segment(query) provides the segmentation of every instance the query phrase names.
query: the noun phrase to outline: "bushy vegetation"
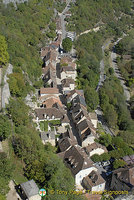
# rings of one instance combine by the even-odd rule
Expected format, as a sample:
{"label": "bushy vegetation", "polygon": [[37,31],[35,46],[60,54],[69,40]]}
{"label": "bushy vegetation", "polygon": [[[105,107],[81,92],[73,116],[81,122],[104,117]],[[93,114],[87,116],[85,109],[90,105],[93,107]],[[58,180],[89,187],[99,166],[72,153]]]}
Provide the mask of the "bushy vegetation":
{"label": "bushy vegetation", "polygon": [[[71,9],[72,11],[72,16],[70,19],[70,23],[69,25],[70,29],[76,30],[79,33],[92,28],[96,25],[105,24],[107,24],[109,29],[110,29],[118,34],[120,33],[120,29],[126,30],[128,26],[132,23],[132,19],[128,16],[133,15],[131,11],[132,1],[132,0],[125,1],[123,0],[106,0],[108,1],[102,0],[96,0],[98,1],[90,0],[84,0],[86,1],[81,0],[77,0],[75,4],[76,5],[73,5]],[[123,12],[124,13],[128,15],[122,15],[121,19],[120,16]],[[125,23],[125,28],[124,26]]]}
{"label": "bushy vegetation", "polygon": [[63,38],[62,45],[65,52],[69,52],[71,50],[72,46],[72,42],[70,38],[65,38],[64,40]]}
{"label": "bushy vegetation", "polygon": [[117,59],[117,63],[122,74],[126,81],[127,86],[131,87],[133,90],[134,86],[134,29],[132,29],[128,34],[128,35],[123,38],[116,46],[115,48],[116,52],[120,55]]}
{"label": "bushy vegetation", "polygon": [[98,84],[99,78],[99,73],[100,61],[102,57],[102,53],[101,48],[104,38],[102,37],[102,33],[95,33],[93,32],[80,36],[78,39],[75,44],[77,52],[78,59],[77,68],[78,77],[77,80],[77,85],[78,89],[83,89],[85,93],[85,96],[87,104],[90,110],[94,110],[98,104],[99,102],[99,100],[97,92],[95,90]]}
{"label": "bushy vegetation", "polygon": [[109,149],[111,149],[108,153],[104,153],[100,155],[96,154],[95,154],[90,158],[95,162],[100,162],[110,160],[112,158],[116,160],[114,162],[112,167],[117,168],[121,167],[127,164],[121,159],[125,156],[128,155],[133,155],[134,153],[133,149],[130,147],[129,146],[122,137],[118,136],[116,136],[112,137],[111,135],[107,134],[102,134],[97,141],[98,142],[103,145],[107,147],[107,148],[112,147]]}
{"label": "bushy vegetation", "polygon": [[14,67],[20,68],[27,73],[30,78],[30,80],[34,82],[37,81],[41,74],[41,64],[42,62],[39,56],[39,53],[41,45],[45,45],[46,39],[46,35],[42,33],[43,31],[49,23],[49,22],[53,15],[52,4],[53,6],[53,1],[46,0],[44,1],[33,1],[31,0],[27,2],[29,3],[19,4],[17,5],[17,9],[15,10],[14,6],[11,4],[7,5],[7,7],[1,3],[0,6],[0,23],[1,25],[0,30],[0,34],[2,34],[6,39],[8,46],[8,52],[10,56],[10,63],[12,63]]}

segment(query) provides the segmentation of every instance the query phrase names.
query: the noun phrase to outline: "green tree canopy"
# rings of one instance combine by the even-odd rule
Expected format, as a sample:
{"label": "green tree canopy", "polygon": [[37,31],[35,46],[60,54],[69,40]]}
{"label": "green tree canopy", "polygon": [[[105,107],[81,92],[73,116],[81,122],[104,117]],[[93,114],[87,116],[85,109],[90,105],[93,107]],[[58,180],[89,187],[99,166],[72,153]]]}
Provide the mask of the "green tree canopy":
{"label": "green tree canopy", "polygon": [[8,63],[9,59],[9,56],[7,50],[7,44],[4,36],[0,35],[0,65]]}
{"label": "green tree canopy", "polygon": [[69,52],[71,50],[72,46],[72,42],[70,38],[67,38],[63,39],[62,43],[63,49],[67,52]]}
{"label": "green tree canopy", "polygon": [[11,122],[10,124],[9,120],[7,116],[0,116],[0,139],[4,140],[5,139],[11,134]]}
{"label": "green tree canopy", "polygon": [[116,169],[120,167],[122,167],[126,165],[126,162],[120,159],[119,160],[115,160],[113,164],[114,169]]}

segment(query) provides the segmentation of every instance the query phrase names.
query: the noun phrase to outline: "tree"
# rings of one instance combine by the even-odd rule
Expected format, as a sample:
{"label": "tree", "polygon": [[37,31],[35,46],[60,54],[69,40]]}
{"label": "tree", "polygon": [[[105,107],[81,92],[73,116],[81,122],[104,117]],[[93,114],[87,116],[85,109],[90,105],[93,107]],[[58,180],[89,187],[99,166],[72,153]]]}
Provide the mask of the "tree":
{"label": "tree", "polygon": [[4,36],[0,35],[0,65],[4,64],[5,66],[6,62],[7,64],[9,60],[9,56],[7,50],[7,44]]}
{"label": "tree", "polygon": [[105,112],[105,118],[108,123],[110,127],[115,128],[117,124],[117,120],[118,116],[115,110],[113,105],[109,104],[106,109]]}
{"label": "tree", "polygon": [[112,138],[112,142],[116,147],[121,148],[125,146],[126,146],[126,145],[122,138],[118,136]]}
{"label": "tree", "polygon": [[69,52],[71,50],[72,46],[72,42],[70,38],[67,38],[63,39],[62,43],[63,49],[67,52]]}
{"label": "tree", "polygon": [[101,162],[102,161],[102,157],[100,155],[96,154],[95,154],[91,156],[92,161],[95,162]]}
{"label": "tree", "polygon": [[101,137],[100,135],[99,142],[100,143],[106,146],[107,148],[112,142],[112,138],[110,134],[103,134]]}
{"label": "tree", "polygon": [[100,155],[100,156],[102,160],[102,161],[106,161],[110,159],[110,155],[108,153],[104,153]]}
{"label": "tree", "polygon": [[1,194],[0,195],[0,200],[6,200],[6,197]]}
{"label": "tree", "polygon": [[110,67],[109,69],[109,73],[111,76],[114,72],[114,69]]}
{"label": "tree", "polygon": [[7,116],[0,116],[0,141],[2,139],[3,140],[7,138],[11,133],[11,123],[9,121]]}
{"label": "tree", "polygon": [[10,74],[9,77],[9,82],[8,80],[9,84],[10,91],[12,95],[12,96],[23,97],[21,96],[26,96],[26,86],[24,81],[23,74],[21,73],[12,73],[14,74]]}
{"label": "tree", "polygon": [[124,167],[126,164],[126,162],[120,159],[119,160],[115,160],[113,164],[114,169],[116,169],[120,167]]}
{"label": "tree", "polygon": [[85,88],[85,97],[87,105],[89,106],[91,110],[95,110],[98,104],[99,104],[99,100],[98,93],[92,88],[89,87]]}

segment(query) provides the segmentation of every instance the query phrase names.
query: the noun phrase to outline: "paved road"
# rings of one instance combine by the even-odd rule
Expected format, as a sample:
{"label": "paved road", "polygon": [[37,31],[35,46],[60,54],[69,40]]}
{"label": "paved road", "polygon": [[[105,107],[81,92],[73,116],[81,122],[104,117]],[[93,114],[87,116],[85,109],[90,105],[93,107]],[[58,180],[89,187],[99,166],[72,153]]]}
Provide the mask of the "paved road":
{"label": "paved road", "polygon": [[[103,113],[99,105],[98,105],[97,109],[95,111],[97,115],[98,122],[101,123],[102,126],[106,133],[111,135],[113,136],[114,134],[110,129],[107,124],[103,116]],[[105,70],[104,60],[102,59],[100,63],[100,77],[98,85],[96,89],[97,93],[98,91],[103,85],[106,77],[105,76],[105,72],[104,68]],[[111,42],[111,40],[109,40],[106,44],[102,46],[102,53],[104,57],[104,50],[108,47]]]}
{"label": "paved road", "polygon": [[117,57],[117,55],[115,51],[115,45],[119,43],[118,42],[123,38],[119,38],[114,44],[114,46],[113,50],[111,54],[112,66],[114,70],[115,75],[120,81],[122,88],[123,86],[124,94],[125,98],[126,96],[126,101],[129,101],[130,99],[130,93],[128,88],[125,84],[125,81],[121,74],[116,62],[115,61]]}
{"label": "paved road", "polygon": [[2,108],[2,86],[1,88],[2,80],[2,68],[0,68],[0,111]]}
{"label": "paved road", "polygon": [[65,8],[61,14],[60,15],[61,22],[62,32],[62,38],[63,40],[66,36],[66,32],[65,23],[66,23],[64,19],[65,19],[65,14],[70,8],[67,6],[70,4],[71,0],[68,0],[67,3],[66,7]]}
{"label": "paved road", "polygon": [[[103,87],[103,84],[105,80],[106,76],[105,78],[105,72],[104,68],[105,68],[104,64],[104,60],[102,59],[100,62],[100,77],[98,85],[96,89],[97,93],[99,89],[102,85]],[[104,50],[108,47],[111,42],[111,40],[109,40],[106,44],[102,46],[102,53],[104,57]]]}

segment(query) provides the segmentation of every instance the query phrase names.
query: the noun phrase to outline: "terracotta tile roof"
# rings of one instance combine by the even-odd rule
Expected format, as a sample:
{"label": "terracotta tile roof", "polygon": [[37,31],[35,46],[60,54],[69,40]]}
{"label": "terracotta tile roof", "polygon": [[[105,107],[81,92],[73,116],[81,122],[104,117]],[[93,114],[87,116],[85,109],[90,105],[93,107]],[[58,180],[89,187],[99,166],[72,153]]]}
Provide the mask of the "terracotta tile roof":
{"label": "terracotta tile roof", "polygon": [[50,51],[50,47],[45,47],[41,49],[41,57],[45,57]]}
{"label": "terracotta tile roof", "polygon": [[40,94],[59,94],[59,90],[56,88],[40,88]]}
{"label": "terracotta tile roof", "polygon": [[43,102],[44,105],[45,103],[47,109],[48,108],[52,108],[55,103],[58,103],[62,108],[63,106],[63,105],[59,98],[53,97],[50,98]]}
{"label": "terracotta tile roof", "polygon": [[71,72],[73,71],[74,73],[75,69],[71,66],[63,66],[61,70],[61,71],[68,72],[66,71]]}
{"label": "terracotta tile roof", "polygon": [[69,57],[62,57],[61,60],[61,64],[67,63],[66,64],[73,62],[71,61],[73,60]]}

